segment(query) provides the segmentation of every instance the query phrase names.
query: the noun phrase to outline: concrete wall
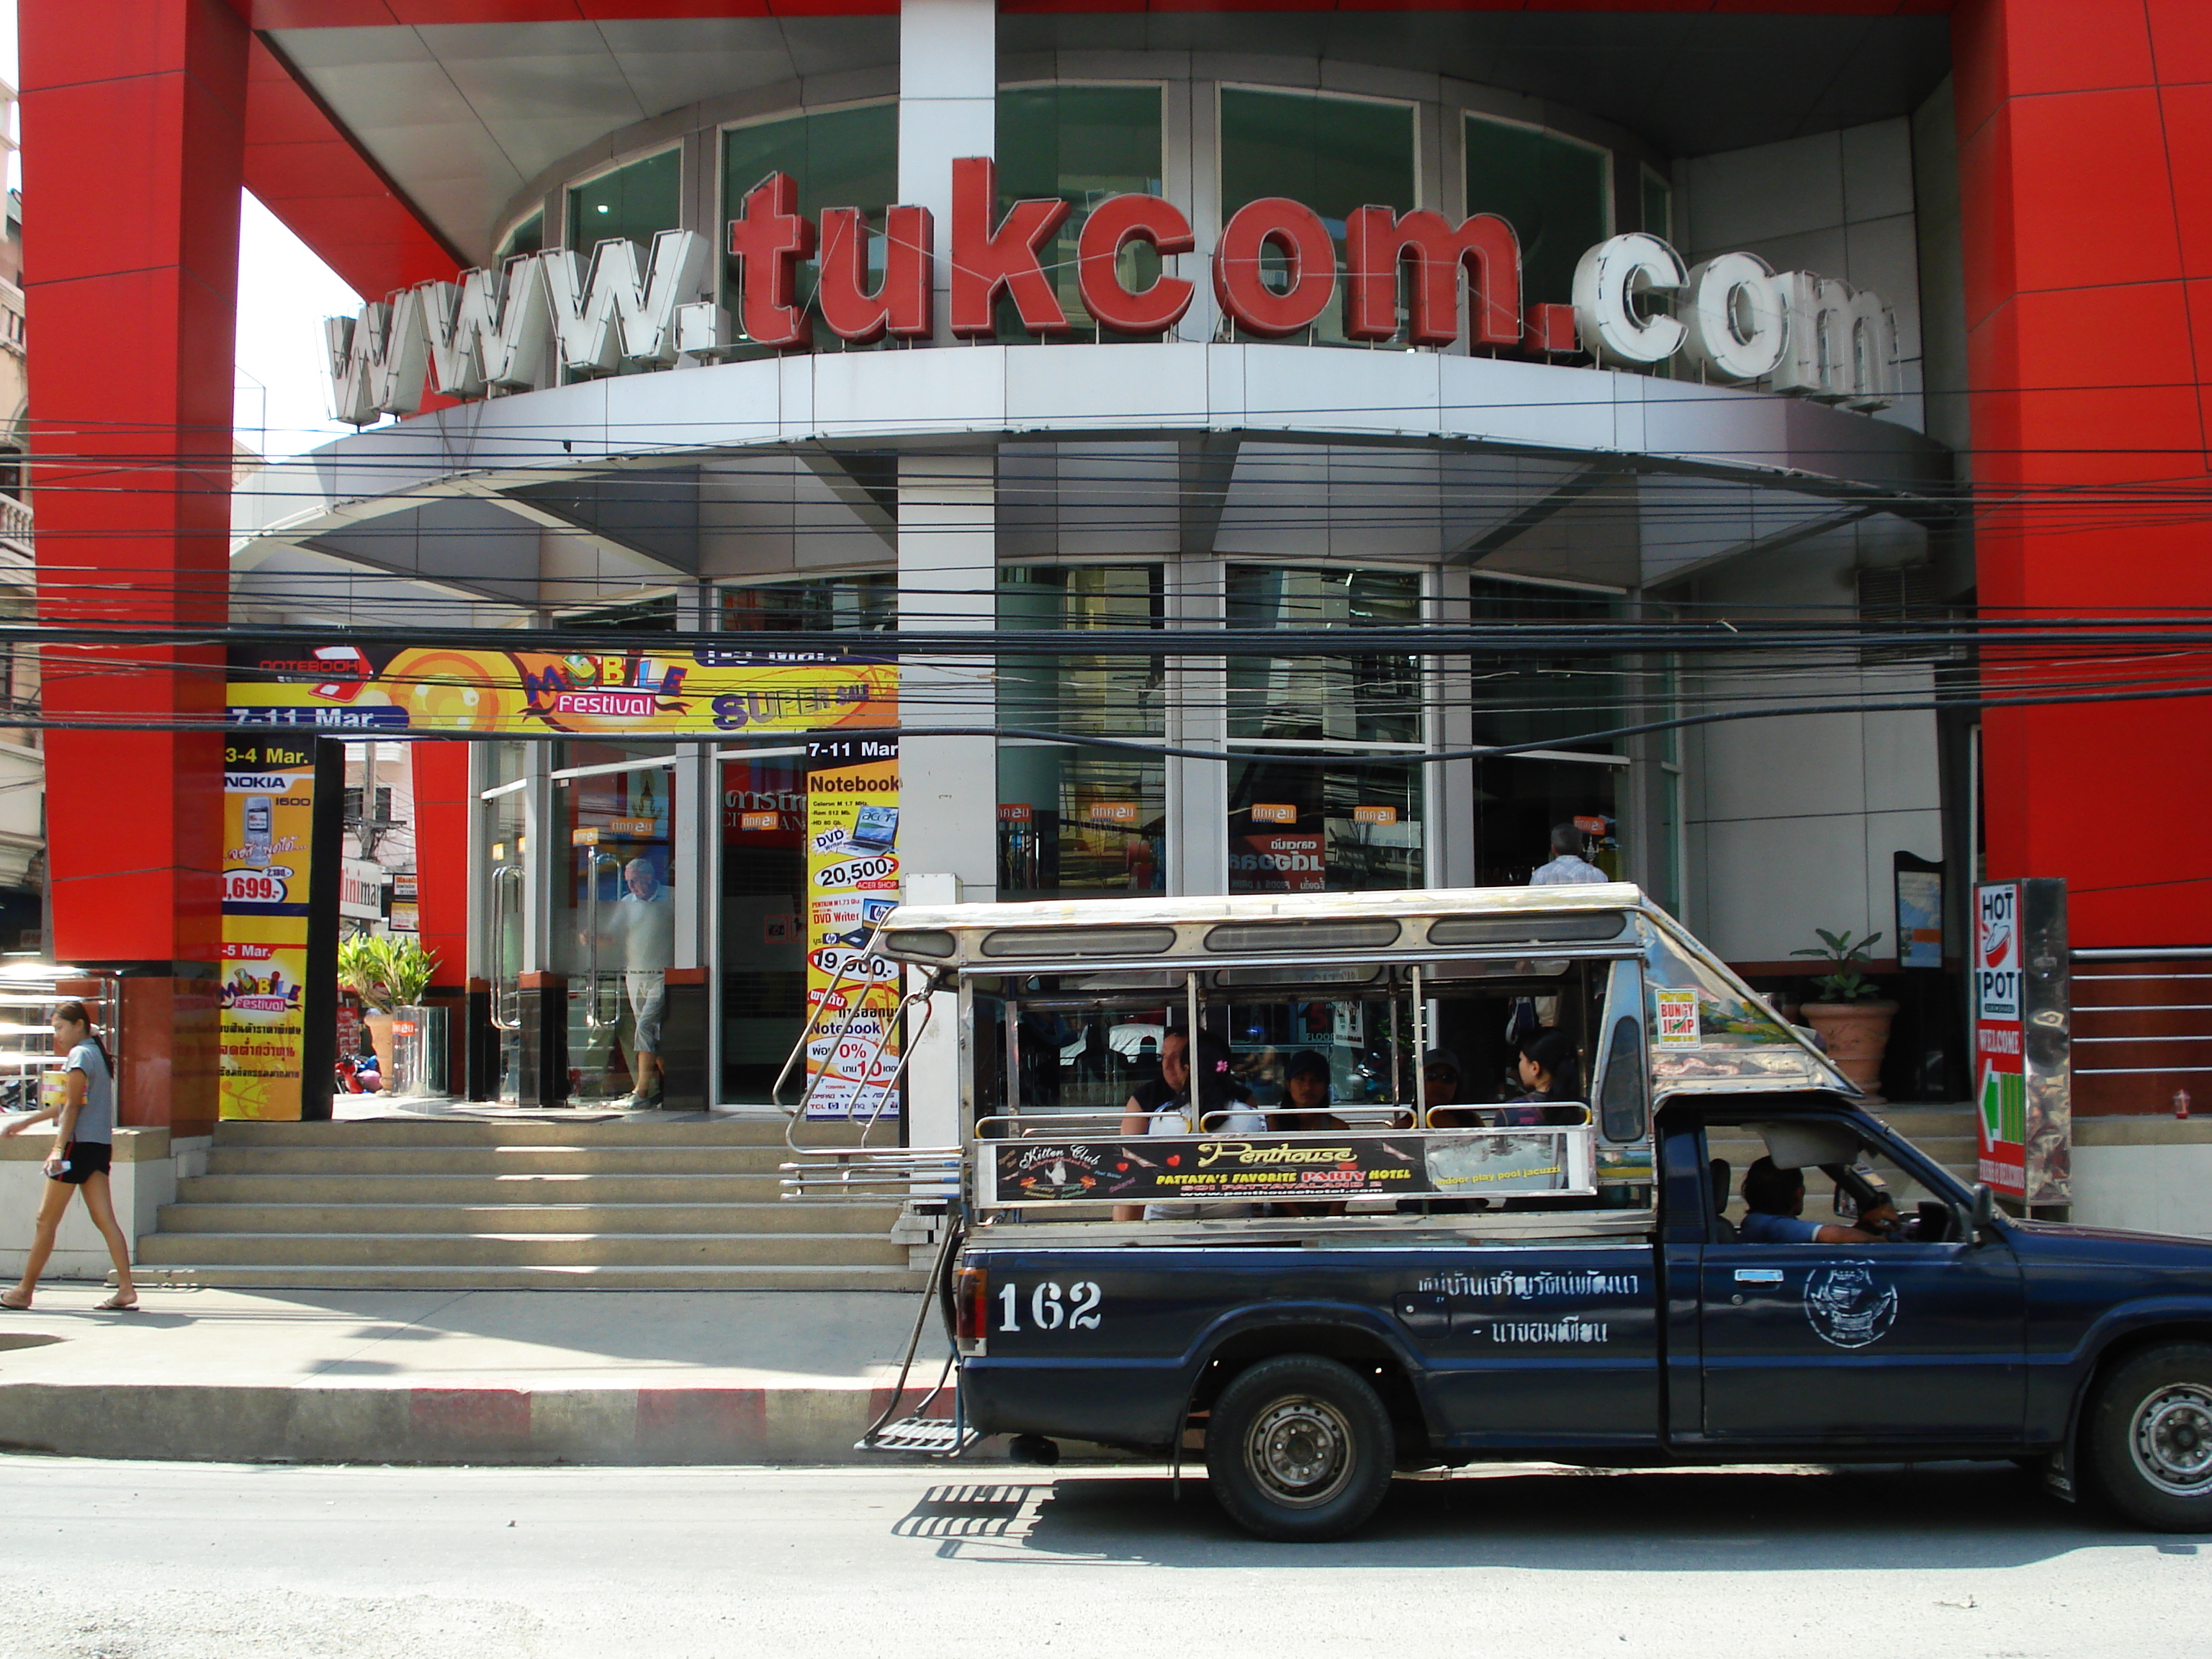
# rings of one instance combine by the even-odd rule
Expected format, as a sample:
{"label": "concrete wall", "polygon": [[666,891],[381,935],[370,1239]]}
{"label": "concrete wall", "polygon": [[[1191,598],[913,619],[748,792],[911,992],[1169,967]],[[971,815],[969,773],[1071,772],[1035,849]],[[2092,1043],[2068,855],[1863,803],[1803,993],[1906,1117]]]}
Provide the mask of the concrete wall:
{"label": "concrete wall", "polygon": [[2080,1224],[2212,1237],[2212,1119],[2131,1118],[2076,1119],[2073,1164],[2074,1201],[2071,1218]]}
{"label": "concrete wall", "polygon": [[[1943,853],[1936,725],[1932,713],[1841,713],[1721,723],[1686,732],[1685,824],[1692,926],[1728,960],[1772,963],[1818,943],[1814,929],[1883,934],[1876,956],[1894,955],[1893,854],[1900,850],[1933,860]],[[1860,564],[1886,554],[1851,527],[1730,567],[1699,580],[1695,597],[1733,614],[1849,615]],[[1925,696],[1931,683],[1924,664],[1863,668],[1829,659],[1811,660],[1795,675],[1733,670],[1723,658],[1685,678],[1685,695],[1701,707],[1859,702]]]}
{"label": "concrete wall", "polygon": [[[131,1243],[134,1261],[137,1239],[155,1231],[160,1206],[174,1201],[180,1161],[191,1174],[204,1164],[205,1139],[172,1142],[166,1128],[118,1130],[111,1178],[111,1193],[119,1225]],[[0,1139],[0,1273],[9,1283],[22,1272],[37,1213],[49,1184],[40,1166],[52,1150],[52,1126],[43,1123],[19,1135]],[[71,1198],[46,1278],[99,1281],[112,1271],[109,1254],[80,1198]]]}
{"label": "concrete wall", "polygon": [[1680,161],[1674,163],[1675,220],[1680,250],[1690,262],[1735,249],[1760,254],[1778,270],[1805,270],[1878,291],[1894,310],[1901,382],[1907,394],[1881,417],[1923,428],[1919,260],[1915,216],[1915,177],[1911,121],[1902,118],[1771,144]]}

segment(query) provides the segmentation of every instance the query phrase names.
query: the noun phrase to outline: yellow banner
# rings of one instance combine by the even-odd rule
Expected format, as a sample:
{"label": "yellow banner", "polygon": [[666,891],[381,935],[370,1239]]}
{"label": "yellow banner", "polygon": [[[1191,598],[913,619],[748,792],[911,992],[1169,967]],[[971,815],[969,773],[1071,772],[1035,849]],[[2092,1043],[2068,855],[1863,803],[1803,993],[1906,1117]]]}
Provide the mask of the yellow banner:
{"label": "yellow banner", "polygon": [[349,646],[307,647],[240,647],[232,651],[228,702],[234,723],[313,727],[326,734],[397,732],[471,737],[558,732],[610,740],[682,732],[799,732],[896,724],[898,669],[890,661],[744,648],[659,651],[647,644],[621,653],[576,653],[434,647],[365,649]]}

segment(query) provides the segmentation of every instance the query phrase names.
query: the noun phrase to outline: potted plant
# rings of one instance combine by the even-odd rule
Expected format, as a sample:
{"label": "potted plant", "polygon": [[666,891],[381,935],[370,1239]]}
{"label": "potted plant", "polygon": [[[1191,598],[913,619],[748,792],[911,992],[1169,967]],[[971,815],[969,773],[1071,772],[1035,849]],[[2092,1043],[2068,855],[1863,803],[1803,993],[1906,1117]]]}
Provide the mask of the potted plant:
{"label": "potted plant", "polygon": [[1802,1019],[1820,1034],[1826,1053],[1848,1078],[1865,1092],[1869,1103],[1882,1103],[1878,1080],[1898,1003],[1882,997],[1879,987],[1861,970],[1882,934],[1877,932],[1855,942],[1848,929],[1839,934],[1815,928],[1822,946],[1794,951],[1792,955],[1818,958],[1830,964],[1831,971],[1812,978],[1812,995],[1800,1006]]}
{"label": "potted plant", "polygon": [[386,1090],[395,1088],[393,1023],[398,1011],[416,1006],[431,981],[438,958],[415,939],[364,935],[341,942],[337,955],[337,976],[340,985],[357,996],[363,1004],[364,1016]]}

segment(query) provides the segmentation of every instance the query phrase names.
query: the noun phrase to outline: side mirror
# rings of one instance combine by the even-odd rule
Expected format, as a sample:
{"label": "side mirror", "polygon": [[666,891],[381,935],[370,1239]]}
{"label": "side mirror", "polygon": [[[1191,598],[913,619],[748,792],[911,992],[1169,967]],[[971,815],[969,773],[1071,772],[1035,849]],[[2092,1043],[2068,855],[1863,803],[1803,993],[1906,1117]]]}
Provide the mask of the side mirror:
{"label": "side mirror", "polygon": [[1982,1233],[1995,1224],[1997,1215],[1997,1208],[1995,1196],[1989,1185],[1977,1182],[1973,1188],[1970,1220],[1971,1238],[1978,1239]]}

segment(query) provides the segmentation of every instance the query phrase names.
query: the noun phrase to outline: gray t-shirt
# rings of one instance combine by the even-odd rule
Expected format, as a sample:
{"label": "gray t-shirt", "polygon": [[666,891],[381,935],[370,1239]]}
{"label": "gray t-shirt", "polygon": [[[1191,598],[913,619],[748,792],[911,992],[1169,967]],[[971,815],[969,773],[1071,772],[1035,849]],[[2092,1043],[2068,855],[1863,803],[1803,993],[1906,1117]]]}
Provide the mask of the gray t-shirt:
{"label": "gray t-shirt", "polygon": [[87,1092],[74,1128],[74,1139],[88,1142],[112,1143],[114,1121],[112,1080],[106,1063],[97,1046],[88,1040],[73,1047],[64,1068],[84,1073],[87,1081]]}

